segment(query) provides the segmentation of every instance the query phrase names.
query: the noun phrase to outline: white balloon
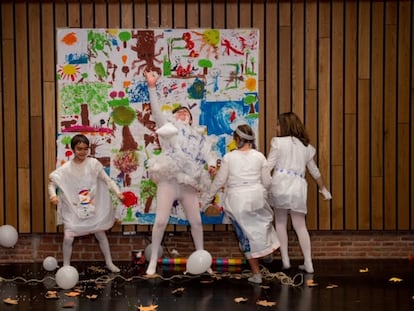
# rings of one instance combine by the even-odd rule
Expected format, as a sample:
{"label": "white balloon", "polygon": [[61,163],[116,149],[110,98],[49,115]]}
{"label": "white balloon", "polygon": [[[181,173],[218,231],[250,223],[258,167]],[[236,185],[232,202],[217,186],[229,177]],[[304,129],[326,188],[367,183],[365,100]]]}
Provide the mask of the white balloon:
{"label": "white balloon", "polygon": [[189,256],[189,257],[186,264],[186,272],[193,274],[200,274],[205,272],[211,267],[212,261],[212,257],[210,253],[208,251],[204,250],[198,250],[194,252]]}
{"label": "white balloon", "polygon": [[43,268],[48,271],[52,271],[56,269],[58,266],[57,260],[53,257],[51,256],[47,256],[43,261]]}
{"label": "white balloon", "polygon": [[[147,261],[149,261],[151,256],[152,250],[152,244],[151,244],[147,245],[147,246],[144,251],[144,256]],[[163,255],[163,248],[161,245],[158,250],[158,258],[161,258]]]}
{"label": "white balloon", "polygon": [[58,286],[63,289],[69,289],[74,287],[77,283],[79,279],[79,275],[77,269],[72,266],[64,266],[60,268],[59,269],[55,275],[55,279]]}
{"label": "white balloon", "polygon": [[0,227],[0,245],[4,247],[14,247],[17,242],[18,238],[18,233],[16,229],[13,226],[9,225],[4,225]]}

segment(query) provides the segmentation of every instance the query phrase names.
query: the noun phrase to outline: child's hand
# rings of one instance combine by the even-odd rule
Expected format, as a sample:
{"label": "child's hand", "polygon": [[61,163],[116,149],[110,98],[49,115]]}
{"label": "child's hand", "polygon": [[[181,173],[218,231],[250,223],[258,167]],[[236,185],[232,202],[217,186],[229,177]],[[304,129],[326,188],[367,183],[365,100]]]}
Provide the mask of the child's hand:
{"label": "child's hand", "polygon": [[332,195],[331,194],[326,188],[327,187],[323,187],[323,188],[319,190],[319,194],[320,192],[323,196],[325,201],[326,200],[330,200],[332,199]]}
{"label": "child's hand", "polygon": [[159,77],[156,72],[150,71],[144,71],[143,75],[145,76],[148,84],[148,87],[152,88],[156,86],[156,83]]}
{"label": "child's hand", "polygon": [[118,193],[117,196],[122,203],[124,199],[124,197],[123,193]]}
{"label": "child's hand", "polygon": [[50,198],[50,202],[55,205],[57,205],[59,200],[58,197],[59,196],[54,196]]}

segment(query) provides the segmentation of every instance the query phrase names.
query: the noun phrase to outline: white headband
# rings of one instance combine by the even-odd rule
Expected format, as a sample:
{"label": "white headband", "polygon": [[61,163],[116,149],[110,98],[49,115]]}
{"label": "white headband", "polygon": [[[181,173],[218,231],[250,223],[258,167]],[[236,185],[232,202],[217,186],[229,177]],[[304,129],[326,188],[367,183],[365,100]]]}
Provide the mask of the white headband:
{"label": "white headband", "polygon": [[255,136],[254,135],[250,135],[243,132],[238,128],[237,127],[235,131],[238,136],[249,141],[251,141],[255,140]]}

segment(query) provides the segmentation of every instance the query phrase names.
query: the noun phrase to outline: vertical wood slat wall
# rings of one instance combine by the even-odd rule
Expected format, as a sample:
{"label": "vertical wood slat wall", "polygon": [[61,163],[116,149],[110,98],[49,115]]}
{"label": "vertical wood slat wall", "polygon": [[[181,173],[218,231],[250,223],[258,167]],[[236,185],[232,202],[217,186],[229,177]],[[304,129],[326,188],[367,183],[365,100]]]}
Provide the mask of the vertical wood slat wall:
{"label": "vertical wood slat wall", "polygon": [[252,27],[260,29],[260,150],[267,154],[270,140],[275,134],[275,127],[278,113],[293,110],[305,121],[313,144],[318,148],[317,161],[324,178],[333,195],[331,203],[321,200],[315,184],[309,178],[308,209],[308,227],[313,230],[412,230],[414,226],[414,181],[413,148],[414,144],[413,71],[414,8],[411,1],[288,1],[230,0],[224,1],[186,0],[82,1],[2,1],[0,5],[1,24],[0,73],[0,224],[12,224],[22,233],[40,232],[57,232],[54,209],[48,202],[46,178],[55,165],[56,111],[55,58],[55,31],[57,27],[114,28],[235,28]]}

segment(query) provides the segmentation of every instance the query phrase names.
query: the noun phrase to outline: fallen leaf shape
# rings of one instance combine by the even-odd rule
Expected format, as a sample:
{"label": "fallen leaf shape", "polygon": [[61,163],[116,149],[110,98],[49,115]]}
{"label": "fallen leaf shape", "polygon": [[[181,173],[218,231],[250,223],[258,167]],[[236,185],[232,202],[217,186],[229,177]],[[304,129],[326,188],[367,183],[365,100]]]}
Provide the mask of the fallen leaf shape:
{"label": "fallen leaf shape", "polygon": [[257,305],[264,306],[270,306],[268,307],[276,305],[276,302],[273,302],[265,300],[260,300],[256,302]]}
{"label": "fallen leaf shape", "polygon": [[358,271],[361,273],[365,273],[369,271],[369,269],[367,268],[362,268]]}
{"label": "fallen leaf shape", "polygon": [[138,306],[136,306],[138,310],[143,311],[153,311],[157,309],[158,307],[158,305],[142,306],[141,304],[138,308]]}
{"label": "fallen leaf shape", "polygon": [[63,308],[73,308],[75,307],[75,303],[74,301],[70,301],[66,303],[63,305]]}
{"label": "fallen leaf shape", "polygon": [[91,294],[93,295],[86,295],[87,298],[93,300],[97,298],[99,296],[95,294]]}
{"label": "fallen leaf shape", "polygon": [[248,299],[244,297],[236,297],[238,298],[234,298],[234,301],[237,303],[244,303],[248,301]]}
{"label": "fallen leaf shape", "polygon": [[307,286],[309,287],[313,287],[318,286],[318,283],[314,283],[314,280],[312,279],[308,279],[306,282]]}
{"label": "fallen leaf shape", "polygon": [[48,299],[57,299],[59,298],[57,292],[58,291],[48,291],[47,293],[46,291],[45,298]]}
{"label": "fallen leaf shape", "polygon": [[10,298],[3,299],[3,302],[10,305],[16,305],[18,304],[18,300],[17,299],[13,299],[9,297]]}
{"label": "fallen leaf shape", "polygon": [[65,293],[66,296],[71,297],[75,297],[80,295],[80,293],[78,292],[68,292],[70,293]]}
{"label": "fallen leaf shape", "polygon": [[390,282],[394,282],[395,283],[403,281],[403,279],[395,277],[391,277],[389,280]]}
{"label": "fallen leaf shape", "polygon": [[185,289],[183,287],[179,287],[181,288],[174,289],[172,292],[173,295],[182,295]]}

